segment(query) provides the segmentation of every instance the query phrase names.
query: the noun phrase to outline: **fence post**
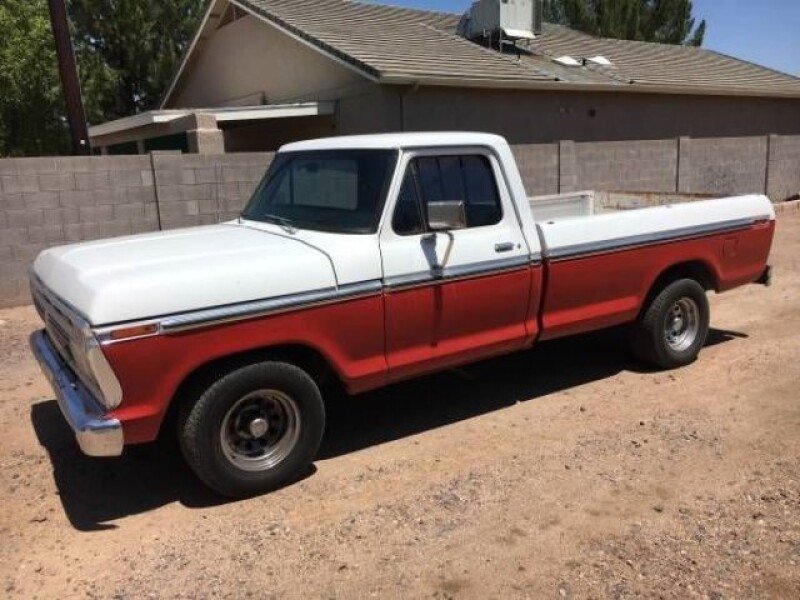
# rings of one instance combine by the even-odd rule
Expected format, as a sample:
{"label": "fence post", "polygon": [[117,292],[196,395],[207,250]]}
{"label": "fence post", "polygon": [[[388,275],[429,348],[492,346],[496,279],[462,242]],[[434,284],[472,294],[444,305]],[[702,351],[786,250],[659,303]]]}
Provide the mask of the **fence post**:
{"label": "fence post", "polygon": [[558,192],[561,193],[573,192],[578,190],[578,179],[577,162],[575,142],[570,140],[560,140],[558,147]]}
{"label": "fence post", "polygon": [[678,146],[677,149],[676,187],[676,193],[690,193],[691,189],[691,184],[689,175],[690,159],[690,152],[691,138],[687,136],[680,136],[677,141]]}

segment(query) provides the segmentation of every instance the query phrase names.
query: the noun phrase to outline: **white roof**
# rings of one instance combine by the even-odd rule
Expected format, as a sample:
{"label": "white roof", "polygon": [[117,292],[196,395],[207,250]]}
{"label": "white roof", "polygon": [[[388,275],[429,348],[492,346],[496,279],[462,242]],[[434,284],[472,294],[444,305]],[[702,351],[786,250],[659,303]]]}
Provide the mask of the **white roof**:
{"label": "white roof", "polygon": [[334,137],[310,140],[287,144],[279,150],[283,152],[310,151],[344,149],[395,149],[421,147],[483,146],[495,147],[499,145],[506,145],[505,139],[498,135],[474,132],[420,132],[416,133],[392,133]]}

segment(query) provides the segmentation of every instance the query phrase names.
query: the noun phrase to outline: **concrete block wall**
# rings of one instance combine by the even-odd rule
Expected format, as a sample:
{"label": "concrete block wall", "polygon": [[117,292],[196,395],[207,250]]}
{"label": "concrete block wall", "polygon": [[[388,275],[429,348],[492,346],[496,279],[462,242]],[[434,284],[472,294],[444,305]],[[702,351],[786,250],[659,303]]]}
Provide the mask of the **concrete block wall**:
{"label": "concrete block wall", "polygon": [[546,195],[559,193],[559,175],[558,171],[559,151],[558,144],[520,144],[512,147],[524,184],[529,195]]}
{"label": "concrete block wall", "polygon": [[800,136],[774,136],[769,136],[769,160],[767,168],[767,192],[770,197],[776,199],[784,199],[800,194]]}
{"label": "concrete block wall", "polygon": [[73,157],[12,159],[0,160],[0,307],[28,302],[27,272],[31,263],[39,252],[50,246],[157,230],[158,226],[154,187],[151,174],[149,156],[122,156],[118,157]]}
{"label": "concrete block wall", "polygon": [[676,140],[662,140],[627,142],[588,142],[576,144],[576,153],[578,184],[579,189],[596,190],[633,190],[645,192],[674,192],[676,187],[678,146]]}
{"label": "concrete block wall", "polygon": [[757,137],[723,138],[700,138],[696,139],[680,138],[680,172],[678,180],[678,191],[682,193],[711,194],[725,195],[755,193],[766,193],[766,178],[768,139],[765,135]]}
{"label": "concrete block wall", "polygon": [[152,153],[153,174],[157,192],[162,229],[168,229],[221,222],[237,217],[274,157],[271,153],[255,153],[208,155],[198,155],[174,153]]}

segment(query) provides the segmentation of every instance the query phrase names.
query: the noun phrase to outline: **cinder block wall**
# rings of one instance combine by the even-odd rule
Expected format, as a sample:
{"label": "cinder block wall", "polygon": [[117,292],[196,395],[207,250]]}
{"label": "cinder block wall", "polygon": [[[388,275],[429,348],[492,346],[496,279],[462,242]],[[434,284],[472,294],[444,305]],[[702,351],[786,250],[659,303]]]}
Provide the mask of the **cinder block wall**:
{"label": "cinder block wall", "polygon": [[578,179],[582,189],[603,190],[633,190],[647,192],[674,192],[676,188],[678,140],[655,140],[634,142],[589,142],[576,144],[576,155]]}
{"label": "cinder block wall", "polygon": [[767,167],[767,194],[774,199],[784,199],[795,194],[800,194],[800,136],[769,136],[769,161]]}
{"label": "cinder block wall", "polygon": [[0,307],[28,302],[27,270],[37,254],[47,247],[85,240],[158,230],[155,191],[149,156],[122,156],[124,157],[34,158],[0,160]]}
{"label": "cinder block wall", "polygon": [[[28,303],[27,271],[35,256],[46,247],[128,234],[219,222],[236,217],[272,160],[272,153],[213,155],[185,155],[167,152],[143,156],[0,159],[0,307]],[[582,142],[562,141],[550,144],[525,144],[512,147],[529,195],[541,195],[585,189],[619,192],[714,194],[767,193],[776,201],[800,192],[800,136],[766,136],[758,137],[703,139],[678,139],[613,142]]]}
{"label": "cinder block wall", "polygon": [[680,171],[678,191],[683,193],[714,194],[741,194],[755,192],[766,193],[768,137],[764,136],[754,137],[729,138],[681,139],[680,154]]}
{"label": "cinder block wall", "polygon": [[558,168],[559,156],[558,144],[519,144],[512,147],[522,177],[525,182],[527,193],[531,195],[544,195],[555,194],[559,192],[559,172]]}

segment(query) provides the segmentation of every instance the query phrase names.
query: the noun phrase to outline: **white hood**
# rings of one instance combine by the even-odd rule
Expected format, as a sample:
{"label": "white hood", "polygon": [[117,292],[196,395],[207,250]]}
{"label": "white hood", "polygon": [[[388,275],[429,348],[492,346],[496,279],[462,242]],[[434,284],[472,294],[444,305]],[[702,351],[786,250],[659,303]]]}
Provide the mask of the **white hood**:
{"label": "white hood", "polygon": [[76,309],[95,326],[147,318],[334,287],[336,280],[332,265],[324,253],[299,240],[234,224],[223,224],[111,239],[48,249],[40,254],[33,266],[34,274],[53,292]]}

